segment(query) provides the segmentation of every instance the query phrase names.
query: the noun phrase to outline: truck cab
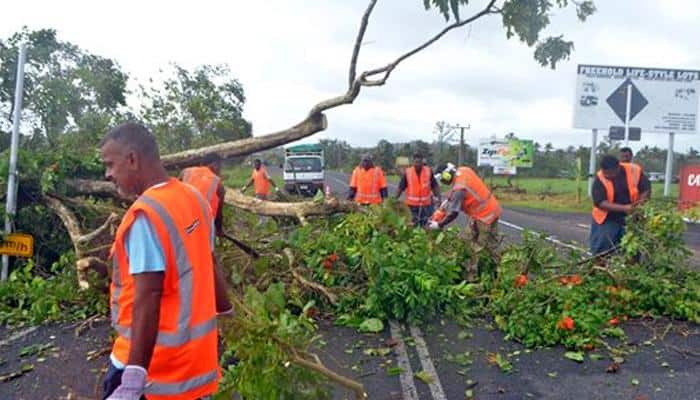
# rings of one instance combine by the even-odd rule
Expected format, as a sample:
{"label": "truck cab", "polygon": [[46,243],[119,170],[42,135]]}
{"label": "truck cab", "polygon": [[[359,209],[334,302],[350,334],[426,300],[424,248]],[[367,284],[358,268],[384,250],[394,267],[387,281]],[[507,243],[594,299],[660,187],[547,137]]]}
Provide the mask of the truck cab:
{"label": "truck cab", "polygon": [[285,149],[285,159],[283,171],[284,187],[286,192],[300,195],[310,197],[314,196],[319,190],[323,190],[325,179],[325,166],[323,149],[318,145],[312,144],[292,146]]}

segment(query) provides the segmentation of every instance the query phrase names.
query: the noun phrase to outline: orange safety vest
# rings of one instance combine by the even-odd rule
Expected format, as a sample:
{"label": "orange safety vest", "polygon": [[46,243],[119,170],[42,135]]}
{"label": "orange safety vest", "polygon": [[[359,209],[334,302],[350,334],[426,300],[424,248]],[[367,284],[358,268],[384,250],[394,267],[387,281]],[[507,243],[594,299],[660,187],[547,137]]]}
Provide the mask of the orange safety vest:
{"label": "orange safety vest", "polygon": [[431,180],[432,172],[430,168],[426,166],[422,167],[420,178],[416,173],[415,168],[413,166],[406,169],[405,171],[407,183],[406,194],[406,204],[409,206],[428,206],[432,204],[432,199]]}
{"label": "orange safety vest", "polygon": [[136,218],[137,212],[143,212],[153,227],[161,244],[166,261],[157,340],[148,369],[147,379],[150,384],[145,390],[145,397],[150,400],[189,400],[210,395],[217,391],[219,374],[217,348],[217,330],[212,253],[210,246],[211,224],[211,211],[202,196],[193,188],[172,178],[163,186],[148,189],[133,204],[126,213],[117,231],[110,255],[113,260],[112,282],[110,288],[110,299],[112,323],[118,334],[111,354],[124,365],[128,364],[130,345],[132,316],[135,294],[135,282],[129,271],[129,261],[125,245],[125,236]]}
{"label": "orange safety vest", "polygon": [[350,187],[356,188],[355,201],[360,204],[380,204],[382,201],[380,189],[386,188],[386,181],[382,168],[375,166],[366,171],[364,168],[357,166],[354,170],[351,178]]}
{"label": "orange safety vest", "polygon": [[[639,165],[632,163],[620,163],[620,166],[625,170],[627,183],[631,201],[633,203],[637,201],[639,197],[638,185],[641,177],[641,168]],[[607,179],[604,175],[602,169],[596,174],[606,190],[607,202],[614,203],[614,186],[613,182]],[[594,205],[592,212],[592,217],[597,224],[603,224],[608,214],[608,211],[597,207]]]}
{"label": "orange safety vest", "polygon": [[262,165],[259,170],[253,169],[252,178],[254,182],[254,186],[255,194],[260,195],[269,195],[270,187],[268,176],[266,169]]}
{"label": "orange safety vest", "polygon": [[202,166],[198,167],[194,167],[186,168],[182,173],[183,178],[182,181],[195,187],[205,198],[210,204],[213,216],[216,216],[222,199],[220,199],[217,190],[221,181],[221,179],[212,171],[207,167]]}
{"label": "orange safety vest", "polygon": [[480,177],[469,167],[458,168],[450,195],[457,191],[463,190],[467,192],[462,207],[463,212],[471,218],[479,221],[485,224],[492,224],[501,214],[501,208],[497,200]]}

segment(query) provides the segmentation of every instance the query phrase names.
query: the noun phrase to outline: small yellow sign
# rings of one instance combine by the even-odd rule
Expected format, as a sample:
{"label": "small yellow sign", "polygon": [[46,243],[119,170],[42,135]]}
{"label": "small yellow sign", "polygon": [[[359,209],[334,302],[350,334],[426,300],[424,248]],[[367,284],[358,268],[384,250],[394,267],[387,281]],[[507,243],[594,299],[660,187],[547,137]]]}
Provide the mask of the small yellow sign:
{"label": "small yellow sign", "polygon": [[11,234],[3,235],[0,245],[0,254],[13,256],[24,257],[28,258],[33,256],[33,249],[34,241],[32,236],[28,234],[18,233],[13,233]]}

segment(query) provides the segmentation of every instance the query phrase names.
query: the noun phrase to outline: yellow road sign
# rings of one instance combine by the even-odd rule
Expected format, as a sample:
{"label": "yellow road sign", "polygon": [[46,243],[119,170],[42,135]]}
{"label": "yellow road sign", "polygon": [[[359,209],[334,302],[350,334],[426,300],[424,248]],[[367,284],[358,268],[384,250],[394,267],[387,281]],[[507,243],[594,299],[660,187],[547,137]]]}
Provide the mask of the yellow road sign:
{"label": "yellow road sign", "polygon": [[28,258],[33,256],[33,246],[34,242],[32,236],[28,234],[18,233],[7,234],[2,236],[2,241],[0,244],[0,254],[13,256],[24,257]]}

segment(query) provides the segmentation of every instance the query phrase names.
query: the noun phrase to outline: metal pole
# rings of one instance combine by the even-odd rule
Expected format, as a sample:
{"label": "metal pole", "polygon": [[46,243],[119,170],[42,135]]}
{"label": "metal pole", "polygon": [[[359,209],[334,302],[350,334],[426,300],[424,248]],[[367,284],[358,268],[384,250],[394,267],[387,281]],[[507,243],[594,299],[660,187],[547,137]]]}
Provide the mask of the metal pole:
{"label": "metal pole", "polygon": [[669,132],[669,142],[666,162],[666,166],[664,186],[664,196],[670,196],[670,187],[672,179],[673,161],[674,136],[674,132]]}
{"label": "metal pole", "polygon": [[591,197],[592,195],[592,188],[594,180],[594,176],[596,172],[596,162],[597,142],[597,138],[598,130],[593,128],[592,133],[592,144],[590,153],[589,164],[588,190],[588,196]]}
{"label": "metal pole", "polygon": [[[11,140],[10,160],[7,193],[5,224],[5,234],[12,233],[12,222],[16,211],[17,191],[17,164],[19,140],[19,133],[23,94],[24,68],[26,57],[26,43],[20,44],[17,68],[16,83],[13,116],[13,122]],[[4,281],[7,279],[9,270],[9,257],[3,254],[2,261],[2,270],[0,276],[0,280]]]}
{"label": "metal pole", "polygon": [[460,127],[460,140],[458,156],[458,167],[461,167],[464,163],[464,131],[465,127],[461,126]]}
{"label": "metal pole", "polygon": [[625,122],[625,147],[629,147],[629,126],[631,109],[632,87],[631,82],[627,87],[626,109]]}

